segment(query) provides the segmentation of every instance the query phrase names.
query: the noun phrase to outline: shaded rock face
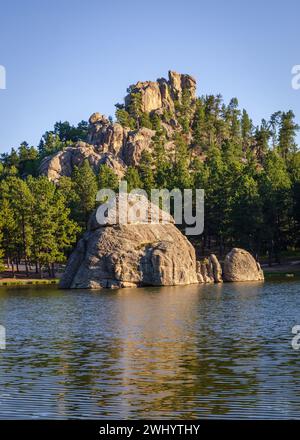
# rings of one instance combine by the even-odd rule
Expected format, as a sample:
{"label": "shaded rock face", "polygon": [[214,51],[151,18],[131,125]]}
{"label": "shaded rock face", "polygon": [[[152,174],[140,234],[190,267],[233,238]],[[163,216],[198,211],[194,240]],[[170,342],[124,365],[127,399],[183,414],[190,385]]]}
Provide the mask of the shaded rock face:
{"label": "shaded rock face", "polygon": [[[50,180],[56,182],[62,176],[70,176],[75,165],[81,165],[84,159],[88,159],[96,173],[102,163],[106,163],[114,169],[118,177],[122,178],[128,166],[138,166],[143,150],[152,151],[153,147],[152,139],[155,133],[153,130],[144,127],[134,130],[112,122],[105,116],[97,112],[91,115],[89,119],[89,130],[87,142],[78,142],[62,151],[44,159],[40,168],[40,174],[47,175]],[[139,92],[141,96],[142,111],[146,113],[157,113],[161,119],[162,125],[165,130],[167,139],[166,150],[171,159],[174,155],[174,133],[181,130],[175,114],[175,101],[180,102],[185,89],[189,91],[192,103],[196,98],[196,82],[191,76],[170,71],[168,80],[163,78],[153,81],[140,82],[130,87],[131,92],[125,98],[125,108],[129,107],[132,93]],[[173,113],[174,117],[167,121],[162,117],[165,111]]]}
{"label": "shaded rock face", "polygon": [[185,285],[197,282],[195,250],[189,241],[175,226],[172,218],[164,223],[151,224],[133,223],[124,225],[109,221],[107,225],[100,225],[95,221],[95,215],[90,222],[88,231],[83,236],[69,260],[64,274],[60,284],[60,288],[86,288],[91,289],[129,287],[148,285],[158,286],[171,285]]}
{"label": "shaded rock face", "polygon": [[259,265],[249,252],[243,249],[233,248],[229,254],[225,257],[224,264],[224,272],[223,277],[225,281],[235,282],[244,281],[259,281],[264,280],[264,275],[262,270]]}

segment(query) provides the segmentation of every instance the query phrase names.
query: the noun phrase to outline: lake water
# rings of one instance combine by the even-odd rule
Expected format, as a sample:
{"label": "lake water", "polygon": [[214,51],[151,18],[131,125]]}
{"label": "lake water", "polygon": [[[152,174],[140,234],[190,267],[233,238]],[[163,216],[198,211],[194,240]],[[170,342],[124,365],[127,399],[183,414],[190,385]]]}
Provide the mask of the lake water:
{"label": "lake water", "polygon": [[116,291],[61,291],[52,287],[0,288],[0,324],[7,328],[7,350],[0,350],[0,418],[100,418],[105,419],[152,418],[300,418],[300,352],[292,349],[292,327],[300,322],[300,281],[294,281],[135,289],[124,289]]}

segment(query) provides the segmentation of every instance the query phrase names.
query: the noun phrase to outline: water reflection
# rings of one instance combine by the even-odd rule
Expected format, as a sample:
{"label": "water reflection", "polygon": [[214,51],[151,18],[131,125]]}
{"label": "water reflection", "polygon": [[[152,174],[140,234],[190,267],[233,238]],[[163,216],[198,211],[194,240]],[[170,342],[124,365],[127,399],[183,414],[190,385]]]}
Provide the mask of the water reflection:
{"label": "water reflection", "polygon": [[52,288],[0,289],[0,324],[7,325],[7,351],[0,352],[0,418],[75,418],[84,417],[121,418],[282,417],[299,417],[300,395],[298,364],[298,353],[292,350],[290,345],[292,325],[299,323],[299,282],[287,283],[229,284],[223,285],[136,289],[92,292],[82,291],[64,292]]}

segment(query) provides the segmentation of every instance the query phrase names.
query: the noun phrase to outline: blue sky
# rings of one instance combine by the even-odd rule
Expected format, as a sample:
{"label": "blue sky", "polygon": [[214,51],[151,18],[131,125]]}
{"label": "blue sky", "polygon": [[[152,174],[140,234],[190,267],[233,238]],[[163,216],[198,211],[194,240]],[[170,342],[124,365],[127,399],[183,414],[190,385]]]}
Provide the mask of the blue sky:
{"label": "blue sky", "polygon": [[17,146],[24,140],[36,146],[42,134],[60,120],[75,123],[87,118],[94,110],[109,115],[114,113],[114,104],[121,101],[125,94],[127,86],[139,80],[153,80],[166,75],[169,69],[193,75],[198,81],[198,94],[221,93],[226,101],[235,95],[239,100],[240,106],[246,108],[256,124],[263,117],[268,118],[273,111],[293,109],[300,123],[300,92],[291,88],[291,67],[300,63],[300,29],[299,25],[300,3],[295,0],[278,1],[270,0],[245,2],[237,1],[156,0],[146,3],[138,1],[52,0],[0,1],[0,65],[5,66],[7,77],[7,90],[0,90],[0,152],[8,151],[12,146]]}

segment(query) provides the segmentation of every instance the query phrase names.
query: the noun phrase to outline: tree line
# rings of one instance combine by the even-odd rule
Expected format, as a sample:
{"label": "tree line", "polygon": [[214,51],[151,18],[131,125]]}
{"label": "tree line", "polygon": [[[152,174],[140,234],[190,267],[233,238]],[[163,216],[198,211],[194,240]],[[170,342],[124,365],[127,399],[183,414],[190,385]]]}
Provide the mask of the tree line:
{"label": "tree line", "polygon": [[[226,106],[220,95],[203,96],[192,102],[188,91],[184,91],[181,101],[175,102],[175,113],[167,112],[159,116],[155,113],[144,115],[140,109],[140,96],[134,96],[129,108],[117,105],[116,118],[118,122],[133,129],[145,126],[154,130],[151,152],[144,150],[138,167],[128,167],[124,177],[130,190],[134,188],[144,188],[149,194],[152,188],[203,188],[205,192],[205,233],[196,239],[195,245],[204,254],[210,249],[215,248],[221,256],[232,246],[241,246],[258,255],[268,255],[270,263],[275,260],[279,262],[281,251],[299,249],[300,199],[300,155],[296,142],[296,134],[299,129],[292,111],[274,113],[269,120],[262,120],[260,125],[255,126],[245,109],[241,111],[235,98]],[[10,265],[12,271],[18,270],[19,263],[23,261],[28,272],[32,265],[39,274],[45,269],[53,276],[55,263],[64,263],[79,236],[87,227],[89,215],[95,207],[96,192],[101,188],[118,189],[118,179],[113,170],[103,164],[96,174],[86,160],[80,168],[75,168],[71,177],[62,177],[57,185],[37,174],[41,160],[47,156],[61,150],[79,140],[87,140],[88,124],[83,121],[75,127],[64,121],[56,123],[53,130],[45,133],[37,147],[29,146],[26,142],[0,157],[0,260]],[[171,139],[175,147],[170,156],[167,146],[170,140],[164,124],[176,118],[181,128],[175,131]]]}

